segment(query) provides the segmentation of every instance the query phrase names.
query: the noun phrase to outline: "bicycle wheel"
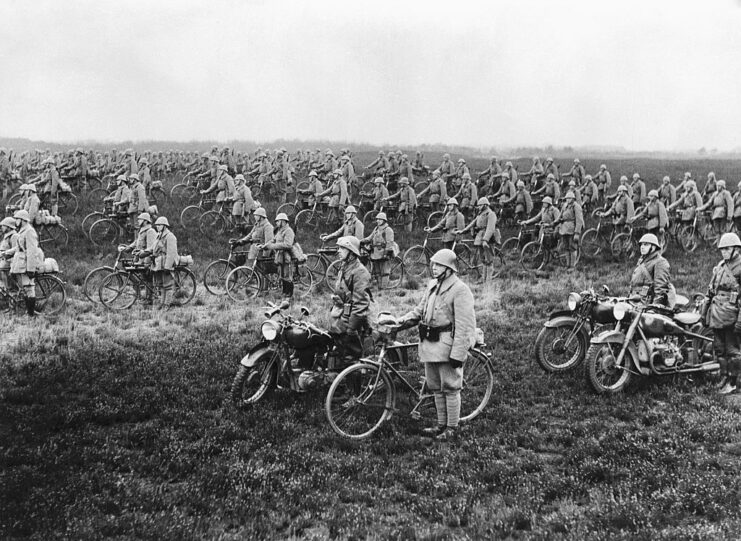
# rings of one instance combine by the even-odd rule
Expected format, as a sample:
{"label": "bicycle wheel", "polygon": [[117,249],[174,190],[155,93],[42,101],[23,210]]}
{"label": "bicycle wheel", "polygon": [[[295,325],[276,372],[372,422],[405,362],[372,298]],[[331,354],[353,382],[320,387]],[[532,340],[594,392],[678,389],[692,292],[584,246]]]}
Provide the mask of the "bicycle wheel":
{"label": "bicycle wheel", "polygon": [[532,241],[523,247],[520,257],[520,263],[526,271],[533,271],[542,269],[545,265],[547,257],[546,252],[539,241]]}
{"label": "bicycle wheel", "polygon": [[173,185],[170,191],[170,199],[177,203],[180,203],[186,199],[186,195],[188,184],[184,182]]}
{"label": "bicycle wheel", "polygon": [[433,227],[439,223],[442,219],[444,215],[444,211],[435,211],[430,213],[426,221],[426,225],[429,227]]}
{"label": "bicycle wheel", "polygon": [[70,192],[60,192],[58,195],[58,214],[64,214],[75,215],[78,209],[79,204],[78,199],[76,195]]}
{"label": "bicycle wheel", "polygon": [[325,282],[328,288],[333,293],[335,292],[337,279],[339,274],[342,262],[340,260],[336,260],[328,265],[326,270],[325,277]]}
{"label": "bicycle wheel", "polygon": [[89,214],[84,217],[81,223],[81,227],[83,232],[85,236],[89,239],[89,230],[92,224],[97,221],[106,217],[104,213],[95,211]]}
{"label": "bicycle wheel", "polygon": [[199,226],[199,219],[202,214],[201,208],[197,205],[189,205],[183,209],[180,215],[180,222],[184,229],[192,232],[197,230]]}
{"label": "bicycle wheel", "polygon": [[305,265],[312,275],[314,284],[318,286],[320,284],[324,281],[327,268],[327,265],[324,259],[319,254],[309,253]]}
{"label": "bicycle wheel", "polygon": [[602,246],[597,229],[592,228],[585,231],[582,235],[580,243],[581,249],[584,254],[589,257],[596,257],[602,252]]}
{"label": "bicycle wheel", "polygon": [[221,259],[212,262],[207,267],[204,272],[203,282],[206,289],[210,294],[220,296],[227,294],[226,287],[226,278],[228,274],[235,266],[234,264],[225,259]]}
{"label": "bicycle wheel", "polygon": [[212,210],[204,213],[198,219],[200,231],[206,236],[213,237],[223,234],[227,227],[227,218],[218,211]]}
{"label": "bicycle wheel", "polygon": [[375,431],[390,417],[394,407],[394,390],[393,383],[387,373],[377,365],[361,362],[345,369],[337,376],[330,387],[325,402],[325,413],[332,429],[339,435],[350,439],[359,440],[369,437]]}
{"label": "bicycle wheel", "polygon": [[363,219],[363,223],[366,231],[372,231],[375,226],[375,217],[379,212],[376,210],[370,210],[364,214]]}
{"label": "bicycle wheel", "polygon": [[506,265],[513,265],[519,262],[520,256],[520,242],[518,237],[511,237],[504,242],[501,247],[501,252]]}
{"label": "bicycle wheel", "polygon": [[636,254],[636,247],[633,242],[632,235],[629,233],[622,233],[615,236],[610,245],[612,256],[619,260],[623,261],[630,259]]}
{"label": "bicycle wheel", "polygon": [[296,215],[297,211],[296,206],[292,203],[283,203],[278,207],[276,211],[276,215],[280,213],[285,213],[289,219],[289,221],[293,221]]}
{"label": "bicycle wheel", "polygon": [[488,273],[488,279],[492,279],[499,278],[503,274],[507,267],[507,262],[503,253],[501,249],[497,247],[492,247],[492,255],[490,269],[491,272]]}
{"label": "bicycle wheel", "polygon": [[258,272],[251,268],[244,266],[233,268],[227,275],[225,285],[228,296],[233,300],[239,302],[243,302],[256,297],[261,292],[262,279]]}
{"label": "bicycle wheel", "polygon": [[23,198],[23,194],[21,193],[15,193],[10,196],[7,203],[8,206],[20,206]]}
{"label": "bicycle wheel", "polygon": [[104,188],[96,188],[87,193],[86,199],[89,205],[93,207],[102,207],[104,203],[104,199],[109,196],[109,192]]}
{"label": "bicycle wheel", "polygon": [[489,359],[486,355],[474,350],[470,350],[463,368],[463,385],[461,393],[461,401],[460,422],[467,422],[478,416],[488,404],[492,394],[494,383],[494,372]]}
{"label": "bicycle wheel", "polygon": [[67,246],[69,239],[67,229],[60,225],[53,225],[51,226],[44,226],[40,228],[38,232],[39,244],[45,249],[51,249],[54,247],[63,247]]}
{"label": "bicycle wheel", "polygon": [[99,267],[92,270],[86,275],[83,285],[83,292],[86,298],[92,302],[96,303],[101,301],[100,300],[98,293],[101,284],[106,277],[115,272],[115,268],[108,266],[102,266],[104,267]]}
{"label": "bicycle wheel", "polygon": [[173,300],[173,304],[180,306],[183,306],[189,303],[195,296],[197,286],[195,274],[189,268],[176,268],[173,272],[174,283]]}
{"label": "bicycle wheel", "polygon": [[55,276],[43,274],[37,277],[35,282],[36,304],[36,311],[49,316],[59,313],[64,307],[66,300],[66,293],[63,282]]}
{"label": "bicycle wheel", "polygon": [[151,188],[149,196],[149,201],[155,205],[161,210],[163,204],[167,201],[167,194],[163,188],[158,187],[156,188]]}
{"label": "bicycle wheel", "polygon": [[312,292],[314,284],[313,274],[310,271],[305,264],[299,264],[294,269],[293,283],[294,285],[294,296],[302,299]]}
{"label": "bicycle wheel", "polygon": [[399,287],[403,279],[405,269],[403,262],[401,258],[396,256],[389,260],[389,278],[388,282],[387,289],[394,289]]}
{"label": "bicycle wheel", "polygon": [[100,247],[113,246],[117,244],[120,234],[120,228],[116,222],[109,218],[105,218],[97,221],[90,227],[89,236],[92,243],[96,246]]}
{"label": "bicycle wheel", "polygon": [[88,177],[86,180],[88,193],[97,189],[101,189],[103,185],[102,180],[98,177]]}
{"label": "bicycle wheel", "polygon": [[679,241],[682,248],[685,252],[691,253],[695,251],[699,245],[699,241],[697,237],[695,227],[691,225],[686,226],[682,227],[679,233]]}
{"label": "bicycle wheel", "polygon": [[114,310],[122,310],[131,307],[136,301],[138,297],[138,288],[133,282],[128,272],[123,271],[119,271],[108,275],[102,282],[99,288],[99,300],[108,308]]}
{"label": "bicycle wheel", "polygon": [[304,209],[297,213],[295,217],[295,226],[296,232],[302,231],[303,232],[308,232],[317,225],[316,220],[316,214],[314,210],[308,209]]}
{"label": "bicycle wheel", "polygon": [[484,270],[484,266],[481,260],[481,255],[478,248],[474,246],[473,250],[469,248],[465,258],[459,257],[459,273],[467,277],[471,282],[478,282],[482,280]]}
{"label": "bicycle wheel", "polygon": [[402,259],[404,264],[404,267],[409,275],[415,277],[420,277],[429,272],[429,264],[425,248],[421,245],[415,245],[408,249],[404,254]]}

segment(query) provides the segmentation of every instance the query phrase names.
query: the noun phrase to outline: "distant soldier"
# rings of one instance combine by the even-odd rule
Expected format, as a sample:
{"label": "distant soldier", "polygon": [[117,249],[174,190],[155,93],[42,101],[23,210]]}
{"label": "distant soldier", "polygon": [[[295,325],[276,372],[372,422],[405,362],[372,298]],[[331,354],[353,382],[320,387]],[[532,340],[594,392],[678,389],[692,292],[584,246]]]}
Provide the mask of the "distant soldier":
{"label": "distant soldier", "polygon": [[465,216],[459,211],[458,202],[455,198],[450,198],[447,202],[446,207],[446,211],[439,223],[432,227],[425,227],[424,230],[427,234],[442,230],[442,243],[443,247],[452,249],[455,243],[456,237],[456,231],[462,230],[465,225]]}
{"label": "distant soldier", "polygon": [[173,272],[178,259],[177,240],[175,236],[170,230],[170,225],[167,217],[161,216],[156,220],[154,225],[157,235],[153,251],[152,250],[153,260],[154,282],[160,289],[162,297],[161,306],[164,310],[170,309],[173,304],[173,295],[174,281]]}

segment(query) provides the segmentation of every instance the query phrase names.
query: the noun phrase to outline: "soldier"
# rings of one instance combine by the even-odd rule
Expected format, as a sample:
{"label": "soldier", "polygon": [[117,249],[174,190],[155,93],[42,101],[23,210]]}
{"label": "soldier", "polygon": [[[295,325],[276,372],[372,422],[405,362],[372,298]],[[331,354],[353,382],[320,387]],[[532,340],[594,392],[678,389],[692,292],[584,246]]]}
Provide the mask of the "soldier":
{"label": "soldier", "polygon": [[545,196],[542,201],[541,211],[533,217],[527,220],[518,223],[521,225],[526,225],[537,224],[544,229],[543,241],[550,249],[555,245],[555,241],[553,231],[557,224],[560,217],[560,211],[554,204],[550,196]]}
{"label": "soldier", "polygon": [[232,208],[232,218],[237,227],[246,222],[245,216],[253,212],[256,206],[252,194],[251,189],[246,184],[245,177],[241,174],[237,174],[235,178],[234,201]]}
{"label": "soldier", "polygon": [[359,240],[364,237],[364,226],[363,222],[357,219],[357,209],[351,205],[345,209],[345,220],[342,226],[333,233],[320,236],[321,241],[326,242],[341,237],[354,237]]}
{"label": "soldier", "polygon": [[663,176],[662,183],[658,190],[659,200],[666,206],[673,204],[676,200],[677,194],[675,187],[671,184],[671,180],[669,176]]}
{"label": "soldier", "polygon": [[733,219],[734,205],[733,198],[730,193],[726,188],[725,180],[718,180],[716,183],[716,188],[711,194],[705,204],[698,208],[698,211],[703,211],[712,207],[712,212],[711,217],[714,230],[719,236],[729,230]]}
{"label": "soldier", "polygon": [[512,203],[514,206],[514,210],[515,218],[519,221],[527,219],[533,208],[533,203],[530,193],[525,188],[525,184],[522,180],[518,180],[516,187],[516,192],[514,196],[503,201],[504,206]]}
{"label": "soldier", "polygon": [[634,207],[642,206],[645,203],[647,195],[645,182],[643,181],[638,173],[634,173],[632,178],[633,178],[631,185],[632,191],[632,195],[631,197],[633,201]]}
{"label": "soldier", "polygon": [[154,225],[157,235],[152,253],[153,257],[153,267],[155,284],[159,287],[162,297],[161,308],[168,311],[173,305],[172,290],[174,286],[173,272],[178,258],[177,244],[177,240],[174,234],[169,230],[170,225],[167,217],[161,216],[155,221]]}
{"label": "soldier", "polygon": [[334,305],[330,313],[331,320],[330,332],[334,335],[340,354],[345,361],[355,361],[362,356],[362,347],[361,334],[363,330],[370,328],[368,316],[371,299],[371,274],[359,260],[360,254],[360,240],[355,236],[343,236],[337,240],[338,252],[338,259],[342,261],[335,286],[335,293],[332,297]]}
{"label": "soldier", "polygon": [[708,198],[713,195],[717,188],[716,176],[714,172],[708,172],[707,179],[701,195],[704,201]]}
{"label": "soldier", "polygon": [[412,167],[414,174],[420,177],[426,176],[429,172],[429,167],[422,162],[424,157],[420,150],[415,152],[415,158],[412,163]]}
{"label": "soldier", "polygon": [[551,172],[547,176],[545,185],[538,190],[531,192],[533,196],[541,194],[548,197],[556,204],[558,203],[561,196],[561,192],[559,184],[556,182],[556,178]]}
{"label": "soldier", "polygon": [[58,196],[60,177],[53,159],[49,158],[41,162],[45,169],[41,179],[38,183],[37,187],[42,187],[44,193],[48,193],[47,204],[50,204],[50,213],[55,216],[58,214]]}
{"label": "soldier", "polygon": [[332,182],[329,187],[318,195],[319,198],[329,196],[329,213],[328,220],[331,222],[335,221],[340,222],[340,215],[349,202],[349,198],[347,190],[347,184],[341,175],[341,170],[337,169],[333,172],[333,177]]}
{"label": "soldier", "polygon": [[463,175],[467,174],[470,179],[470,172],[465,160],[466,159],[460,158],[458,161],[456,168],[456,173],[453,179],[453,185],[458,191],[462,183]]}
{"label": "soldier", "polygon": [[472,182],[471,175],[468,173],[464,173],[462,177],[462,183],[459,190],[453,197],[460,201],[460,210],[467,218],[472,213],[475,203],[478,199],[478,194],[476,186]]}
{"label": "soldier", "polygon": [[628,188],[624,184],[618,187],[615,199],[610,209],[604,212],[597,213],[601,217],[607,217],[612,216],[612,221],[613,227],[622,226],[629,222],[635,214],[633,202],[628,195]]}
{"label": "soldier", "polygon": [[668,214],[664,204],[659,198],[659,192],[656,190],[650,190],[648,194],[648,200],[644,208],[631,219],[628,224],[645,216],[647,220],[647,224],[646,231],[654,235],[659,239],[661,246],[665,246],[664,237],[665,230],[668,226]]}
{"label": "soldier", "polygon": [[595,175],[596,179],[596,183],[598,191],[599,202],[603,202],[608,190],[611,186],[611,177],[610,173],[607,169],[606,164],[601,164],[599,172]]}
{"label": "soldier", "polygon": [[401,318],[400,329],[419,325],[420,342],[419,347],[419,360],[424,363],[426,387],[433,393],[437,414],[437,425],[426,429],[422,432],[441,440],[447,440],[456,435],[458,430],[461,402],[460,396],[463,380],[463,366],[475,333],[476,325],[473,296],[470,288],[457,277],[457,259],[453,250],[443,249],[431,256],[431,273],[433,277],[420,303]]}
{"label": "soldier", "polygon": [[588,174],[586,175],[584,184],[579,188],[577,188],[576,194],[578,199],[582,202],[582,206],[584,211],[597,205],[600,199],[599,189],[592,176]]}
{"label": "soldier", "polygon": [[24,210],[17,210],[14,215],[18,235],[14,238],[15,242],[11,251],[13,257],[10,268],[10,273],[14,275],[16,282],[25,290],[27,314],[30,318],[35,316],[36,295],[35,286],[35,274],[43,262],[43,255],[39,247],[37,234],[30,222],[28,212]]}
{"label": "soldier", "polygon": [[581,195],[576,185],[576,183],[573,179],[569,181],[568,186],[566,190],[566,195],[568,195],[568,193],[572,193],[573,196],[577,203],[581,204]]}
{"label": "soldier", "polygon": [[274,261],[278,270],[278,275],[282,283],[282,292],[284,299],[291,299],[294,291],[293,272],[293,260],[291,251],[295,241],[295,236],[294,232],[288,224],[288,216],[284,213],[279,213],[276,217],[276,228],[273,240],[257,247],[266,249],[274,253]]}
{"label": "soldier", "polygon": [[387,289],[390,272],[390,260],[394,255],[394,231],[388,226],[386,213],[380,211],[376,216],[376,226],[372,232],[366,237],[361,240],[361,245],[370,245],[371,274],[376,279],[379,289]]}
{"label": "soldier", "polygon": [[532,163],[531,167],[529,171],[521,175],[523,179],[527,178],[529,182],[529,189],[531,190],[536,189],[537,179],[542,178],[544,174],[544,168],[540,161],[539,157],[536,156],[532,158]]}
{"label": "soldier", "polygon": [[418,199],[422,199],[425,195],[429,194],[428,198],[432,211],[436,211],[440,209],[441,202],[447,200],[447,189],[446,184],[441,177],[439,169],[432,172],[432,179],[428,185],[417,196]]}
{"label": "soldier", "polygon": [[282,148],[278,154],[275,165],[270,174],[271,174],[277,177],[276,184],[278,200],[279,205],[286,202],[286,195],[288,187],[292,185],[293,181],[292,177],[291,168],[287,153]]}
{"label": "soldier", "polygon": [[3,187],[3,199],[7,200],[10,193],[11,167],[8,155],[8,150],[4,147],[0,147],[0,182]]}
{"label": "soldier", "polygon": [[490,207],[490,203],[487,197],[481,197],[477,202],[478,215],[463,229],[456,232],[456,234],[463,234],[469,230],[473,230],[474,238],[474,247],[477,259],[483,263],[483,271],[481,280],[485,282],[488,276],[488,271],[492,263],[493,248],[492,244],[499,245],[501,242],[501,235],[496,226],[497,222],[497,215]]}
{"label": "soldier", "polygon": [[698,191],[697,193],[695,182],[689,179],[685,184],[685,191],[676,201],[666,209],[669,211],[681,206],[680,216],[680,220],[683,225],[690,225],[693,223],[697,209],[702,206],[702,198]]}
{"label": "soldier", "polygon": [[139,178],[138,174],[134,173],[128,178],[130,194],[128,201],[128,212],[132,226],[136,226],[136,218],[140,213],[148,211],[149,206],[144,187]]}
{"label": "soldier", "polygon": [[149,161],[147,157],[142,157],[139,161],[139,167],[138,175],[141,182],[144,188],[146,194],[151,194],[152,182],[151,171],[149,165]]}
{"label": "soldier", "polygon": [[17,232],[16,227],[16,220],[11,217],[6,217],[0,223],[2,230],[2,238],[0,241],[0,285],[5,293],[9,288],[9,274],[11,266],[11,260],[14,252],[13,251],[16,241]]}
{"label": "soldier", "polygon": [[367,170],[367,174],[374,175],[383,175],[388,169],[388,161],[383,150],[378,150],[378,157],[365,168]]}
{"label": "soldier", "polygon": [[400,173],[400,177],[406,177],[413,186],[414,182],[414,170],[408,158],[408,154],[404,154],[401,156],[401,160],[399,169]]}
{"label": "soldier", "polygon": [[225,165],[219,165],[216,179],[210,185],[206,190],[202,190],[199,192],[203,195],[211,193],[217,190],[216,202],[218,203],[233,199],[234,195],[234,180],[228,173],[228,167]]}
{"label": "soldier", "polygon": [[401,177],[399,181],[399,190],[394,194],[387,197],[386,201],[398,198],[400,200],[398,210],[399,214],[402,218],[405,230],[411,232],[417,204],[417,199],[414,190],[411,186],[407,177]]}
{"label": "soldier", "polygon": [[560,211],[560,216],[557,221],[558,225],[559,244],[558,251],[566,254],[567,267],[574,268],[578,258],[578,240],[584,227],[584,222],[582,209],[580,204],[575,198],[574,192],[569,191],[564,197],[565,201]]}
{"label": "soldier", "polygon": [[737,231],[741,231],[741,181],[737,185],[737,191],[733,194],[734,210],[733,220]]}
{"label": "soldier", "polygon": [[450,198],[447,202],[446,207],[446,211],[442,219],[434,227],[425,227],[424,231],[429,234],[442,229],[442,244],[444,248],[452,249],[456,240],[456,231],[464,229],[465,221],[464,215],[459,210],[459,205],[456,198]]}
{"label": "soldier", "polygon": [[499,198],[499,204],[503,206],[505,201],[512,200],[516,193],[515,182],[510,178],[510,175],[508,171],[504,171],[501,175],[502,182],[499,190],[494,194],[493,194],[492,198]]}
{"label": "soldier", "polygon": [[379,177],[374,180],[374,189],[372,195],[373,195],[374,209],[378,211],[383,207],[384,203],[389,196],[389,192],[385,185],[384,178]]}
{"label": "soldier", "polygon": [[741,291],[741,241],[736,233],[726,233],[721,236],[718,245],[722,259],[714,269],[708,288],[707,298],[703,311],[706,325],[713,329],[715,353],[720,362],[723,380],[719,394],[733,394],[738,392],[738,377],[741,372],[741,352],[739,348],[739,337],[741,333],[741,321],[738,301]]}
{"label": "soldier", "polygon": [[[145,277],[147,283],[152,284],[152,276],[151,272],[152,266],[152,257],[157,241],[158,234],[152,227],[152,220],[151,215],[147,212],[143,212],[138,215],[137,220],[138,231],[133,242],[123,249],[132,252],[136,261],[145,266],[147,270]],[[150,306],[153,302],[150,289],[146,289],[145,299],[142,301]]]}
{"label": "soldier", "polygon": [[674,307],[676,295],[670,277],[670,266],[668,262],[661,254],[661,247],[656,236],[652,234],[644,234],[639,241],[640,251],[640,257],[631,277],[630,288],[630,296],[636,295],[640,296],[643,302],[651,304],[660,304],[670,308]]}
{"label": "soldier", "polygon": [[456,175],[456,169],[454,164],[450,159],[450,155],[447,153],[445,153],[442,158],[442,162],[438,168],[443,179],[446,184],[452,180]]}
{"label": "soldier", "polygon": [[576,182],[577,186],[581,186],[583,182],[584,177],[586,173],[584,168],[581,164],[579,159],[575,158],[573,162],[572,168],[567,172],[562,174],[560,178],[572,178]]}
{"label": "soldier", "polygon": [[318,198],[324,190],[324,188],[315,170],[311,170],[309,173],[308,184],[308,188],[303,190],[299,190],[299,194],[306,196],[306,200],[302,201],[302,205],[304,208],[308,207],[312,209],[318,200]]}
{"label": "soldier", "polygon": [[488,196],[499,189],[498,180],[501,176],[502,168],[497,157],[491,157],[489,166],[484,170],[478,174],[477,181],[478,194],[481,196]]}
{"label": "soldier", "polygon": [[138,166],[134,154],[133,149],[127,149],[124,154],[122,161],[118,168],[113,175],[118,175],[123,174],[128,177],[132,174],[138,173]]}
{"label": "soldier", "polygon": [[26,197],[23,208],[29,213],[29,219],[32,224],[36,224],[40,205],[40,200],[37,194],[37,187],[31,183],[25,185]]}
{"label": "soldier", "polygon": [[240,239],[230,239],[229,243],[235,246],[239,246],[250,243],[250,246],[247,257],[246,265],[252,268],[261,251],[259,247],[272,241],[274,237],[274,231],[272,226],[267,219],[267,214],[264,208],[258,207],[253,213],[256,223],[250,233]]}

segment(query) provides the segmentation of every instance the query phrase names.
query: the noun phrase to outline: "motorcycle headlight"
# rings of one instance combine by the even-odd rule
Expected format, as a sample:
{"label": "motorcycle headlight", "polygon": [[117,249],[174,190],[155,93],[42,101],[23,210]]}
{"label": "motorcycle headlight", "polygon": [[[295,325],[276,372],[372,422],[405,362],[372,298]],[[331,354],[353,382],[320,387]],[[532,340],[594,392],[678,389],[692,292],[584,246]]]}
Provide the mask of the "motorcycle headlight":
{"label": "motorcycle headlight", "polygon": [[619,302],[614,305],[613,310],[613,314],[616,320],[620,321],[624,318],[626,314],[631,308],[629,304],[623,302]]}
{"label": "motorcycle headlight", "polygon": [[569,311],[574,311],[580,303],[582,298],[580,294],[573,292],[568,295],[567,304]]}
{"label": "motorcycle headlight", "polygon": [[279,325],[273,321],[265,321],[261,327],[261,332],[263,336],[266,340],[271,341],[277,337],[279,329]]}

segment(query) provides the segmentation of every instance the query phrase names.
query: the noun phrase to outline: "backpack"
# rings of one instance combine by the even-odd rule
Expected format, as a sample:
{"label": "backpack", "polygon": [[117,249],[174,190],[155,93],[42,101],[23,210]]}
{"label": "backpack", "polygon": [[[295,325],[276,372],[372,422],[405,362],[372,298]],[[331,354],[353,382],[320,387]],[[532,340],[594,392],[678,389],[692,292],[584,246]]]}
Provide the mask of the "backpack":
{"label": "backpack", "polygon": [[291,256],[296,262],[300,264],[305,263],[308,259],[303,250],[298,242],[294,242],[291,248]]}

